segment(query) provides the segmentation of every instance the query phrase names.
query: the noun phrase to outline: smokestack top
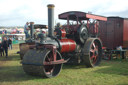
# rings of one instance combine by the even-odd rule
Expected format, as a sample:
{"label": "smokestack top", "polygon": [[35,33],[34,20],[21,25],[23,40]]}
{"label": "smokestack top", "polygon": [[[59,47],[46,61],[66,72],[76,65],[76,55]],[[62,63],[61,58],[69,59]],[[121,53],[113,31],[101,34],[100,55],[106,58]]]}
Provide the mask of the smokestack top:
{"label": "smokestack top", "polygon": [[50,4],[46,6],[49,8],[54,8],[56,6],[54,4]]}

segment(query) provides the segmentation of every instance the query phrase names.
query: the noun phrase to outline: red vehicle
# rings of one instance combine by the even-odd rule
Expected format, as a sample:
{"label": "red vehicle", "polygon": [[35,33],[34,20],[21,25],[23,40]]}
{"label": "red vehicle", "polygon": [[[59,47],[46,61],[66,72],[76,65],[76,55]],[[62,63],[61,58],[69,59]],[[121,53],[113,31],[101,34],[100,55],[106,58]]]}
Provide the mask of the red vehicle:
{"label": "red vehicle", "polygon": [[[63,13],[59,15],[59,19],[67,20],[67,25],[61,26],[63,27],[58,27],[54,29],[54,5],[48,5],[48,36],[42,33],[38,35],[39,41],[35,40],[34,37],[34,29],[41,28],[39,29],[44,29],[47,27],[44,25],[39,25],[32,23],[30,24],[31,32],[31,36],[29,40],[26,40],[26,43],[24,43],[20,44],[20,49],[21,57],[23,58],[22,63],[23,68],[26,73],[28,74],[37,75],[45,77],[54,77],[58,75],[62,67],[62,64],[65,63],[82,63],[86,65],[88,67],[94,67],[98,65],[100,63],[102,55],[102,44],[99,38],[97,38],[98,26],[98,21],[100,20],[107,21],[107,18],[102,16],[95,15],[77,11],[72,11]],[[84,20],[85,22],[86,20],[87,24],[83,23]],[[90,19],[93,19],[93,21],[90,21]],[[75,22],[73,23],[69,22],[71,21]]]}

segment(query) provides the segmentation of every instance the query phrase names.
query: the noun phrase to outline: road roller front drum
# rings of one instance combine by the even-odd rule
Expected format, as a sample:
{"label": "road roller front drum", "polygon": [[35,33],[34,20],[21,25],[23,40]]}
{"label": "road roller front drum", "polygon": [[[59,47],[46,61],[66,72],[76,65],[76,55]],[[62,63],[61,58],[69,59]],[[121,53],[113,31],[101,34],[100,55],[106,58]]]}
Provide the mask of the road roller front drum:
{"label": "road roller front drum", "polygon": [[[24,56],[22,63],[24,71],[28,74],[35,75],[43,77],[47,77],[49,78],[57,76],[61,70],[62,66],[62,63],[56,64],[58,63],[52,64],[44,64],[47,62],[52,62],[54,57],[53,56],[52,51],[48,49],[42,50],[38,50],[32,49],[28,51]],[[59,52],[57,50],[56,55],[56,60],[61,60],[62,58]]]}

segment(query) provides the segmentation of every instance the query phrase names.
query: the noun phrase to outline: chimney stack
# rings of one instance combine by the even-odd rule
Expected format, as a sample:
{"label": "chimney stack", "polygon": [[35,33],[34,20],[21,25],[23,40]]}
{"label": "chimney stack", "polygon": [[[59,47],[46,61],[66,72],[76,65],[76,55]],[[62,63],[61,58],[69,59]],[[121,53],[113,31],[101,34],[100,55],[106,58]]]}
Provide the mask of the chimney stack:
{"label": "chimney stack", "polygon": [[48,9],[48,35],[49,37],[53,37],[54,35],[54,7],[56,7],[52,4],[48,4],[50,5],[47,5]]}

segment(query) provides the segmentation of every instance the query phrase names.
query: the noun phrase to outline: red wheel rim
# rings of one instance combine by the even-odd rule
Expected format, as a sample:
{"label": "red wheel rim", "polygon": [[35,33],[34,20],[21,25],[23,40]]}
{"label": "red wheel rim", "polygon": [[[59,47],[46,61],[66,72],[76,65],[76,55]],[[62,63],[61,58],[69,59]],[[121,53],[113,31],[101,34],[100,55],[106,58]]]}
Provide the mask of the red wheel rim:
{"label": "red wheel rim", "polygon": [[91,46],[90,53],[90,58],[92,63],[95,64],[97,61],[99,52],[98,51],[98,44],[95,42],[93,42]]}
{"label": "red wheel rim", "polygon": [[[52,74],[52,73],[54,69],[55,65],[45,65],[44,67],[46,74]],[[52,52],[50,52],[45,58],[45,62],[49,62],[53,61],[53,59]]]}

